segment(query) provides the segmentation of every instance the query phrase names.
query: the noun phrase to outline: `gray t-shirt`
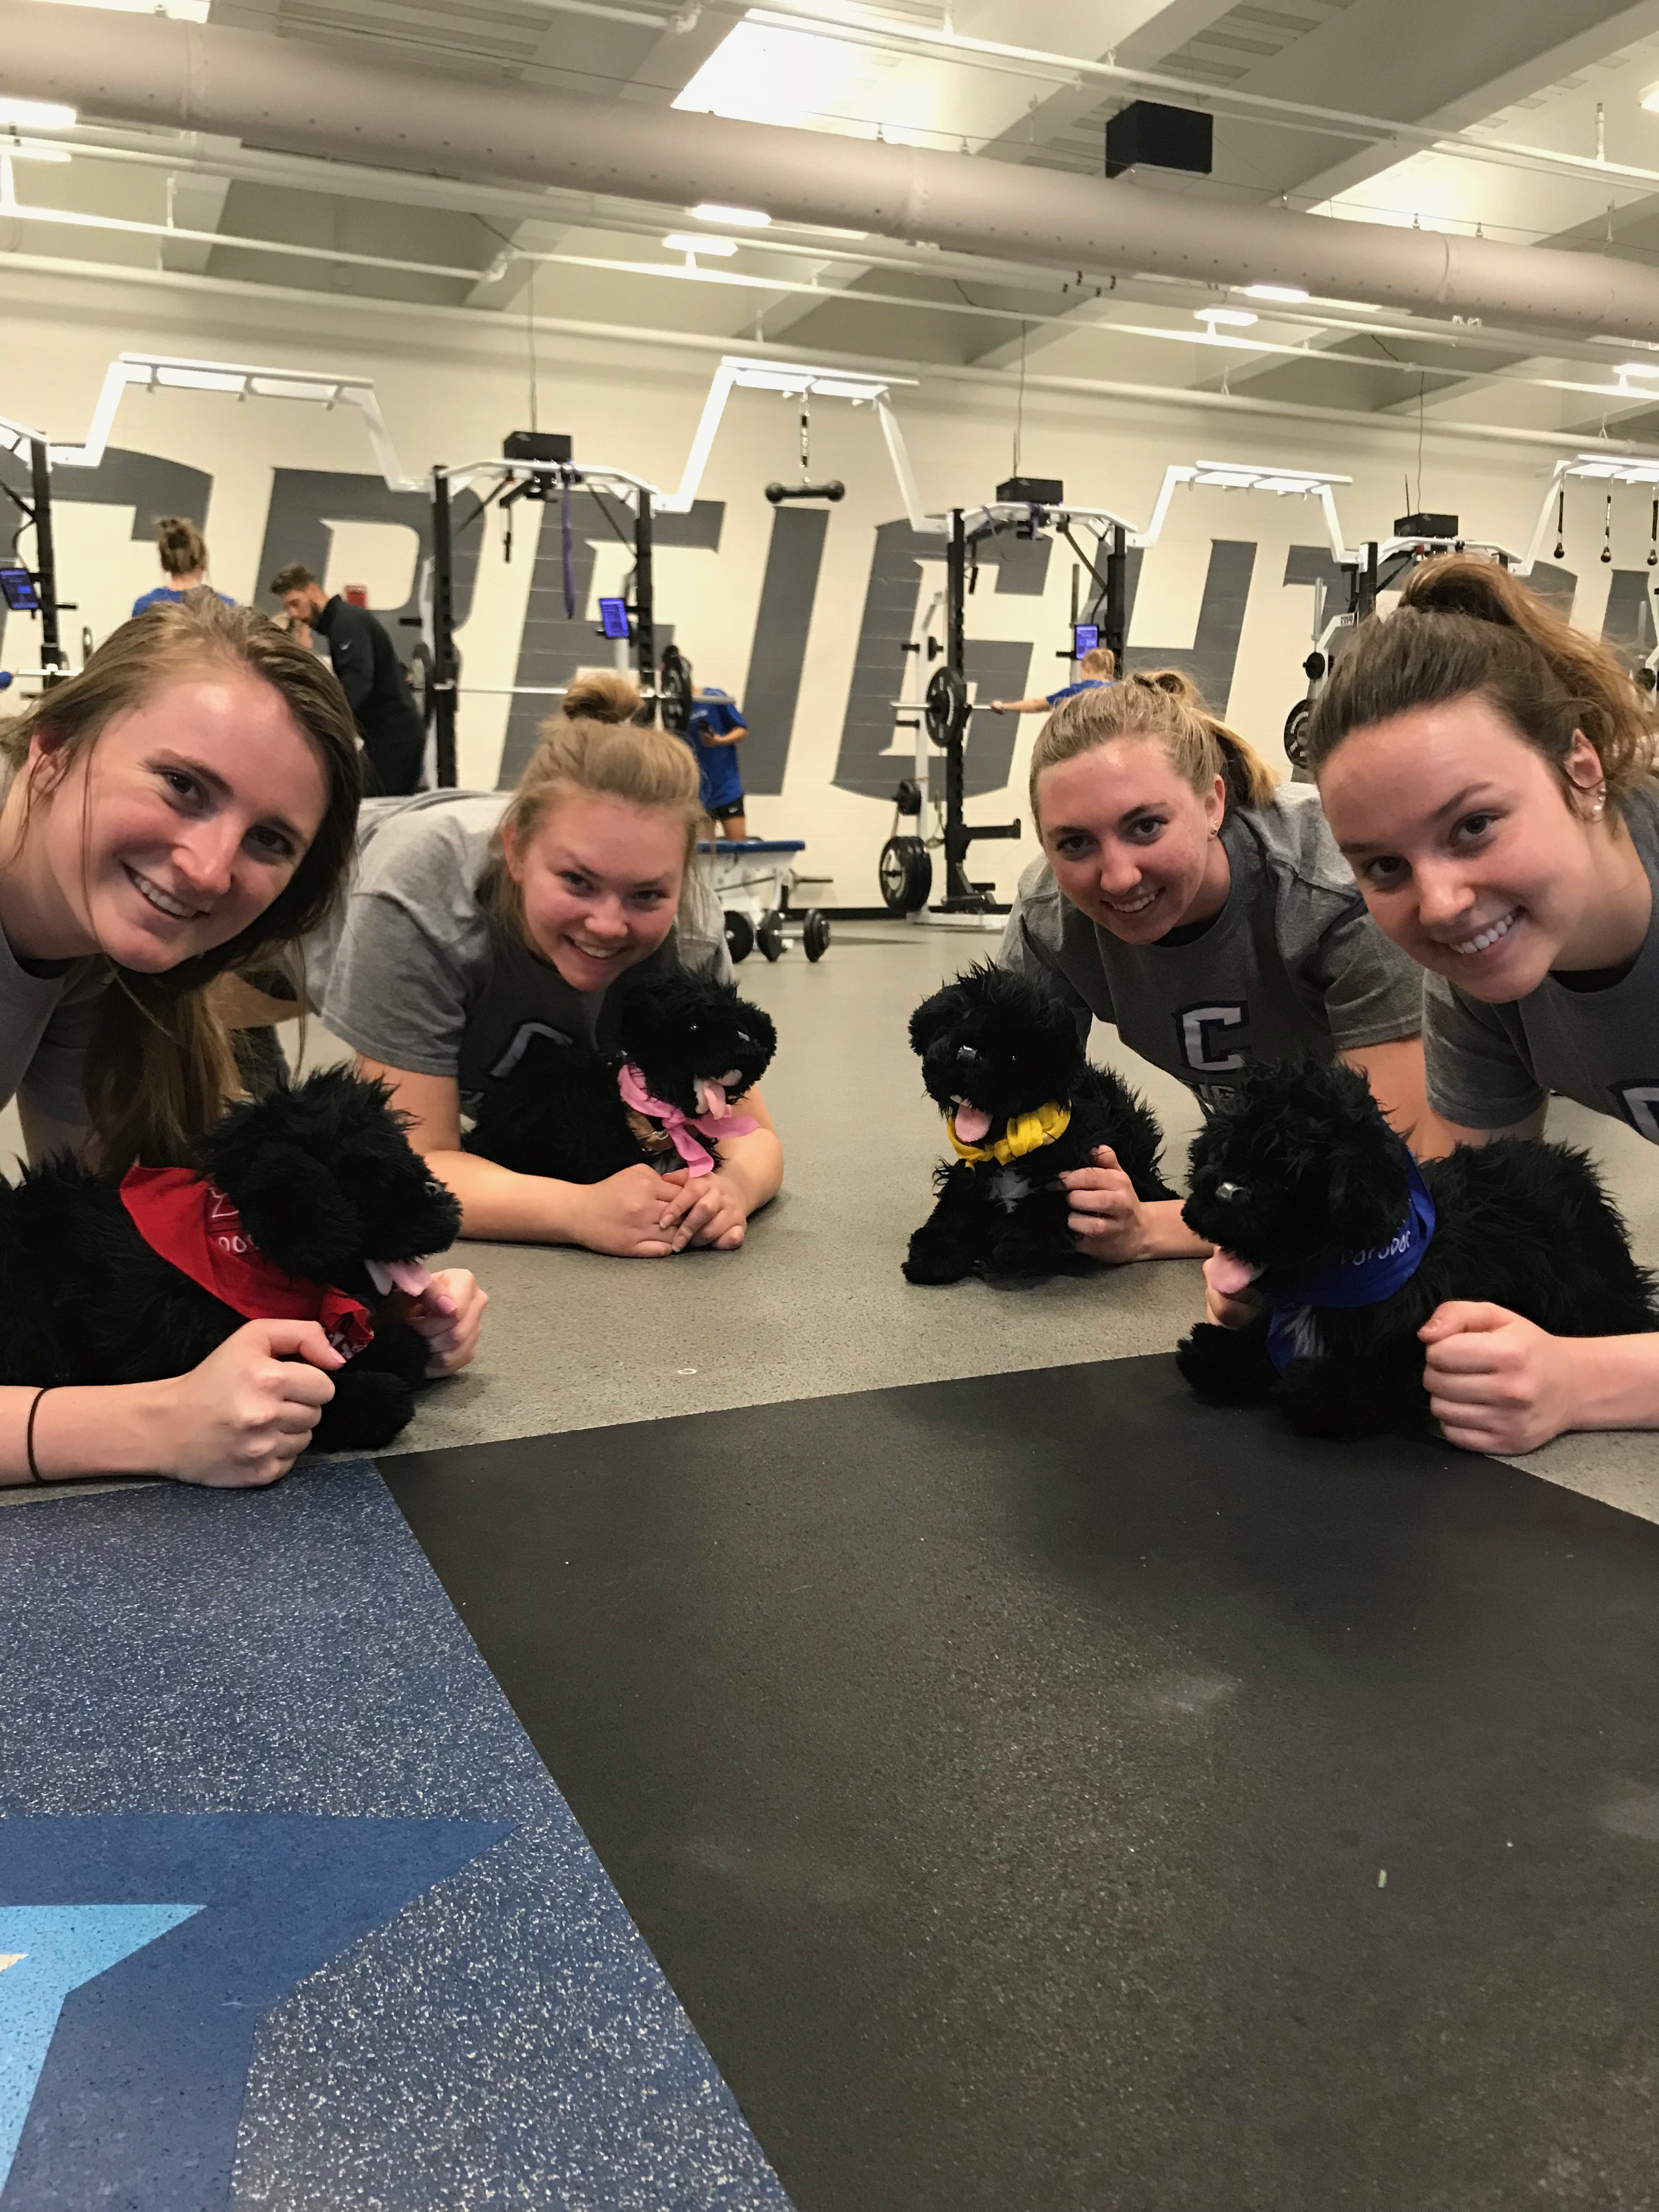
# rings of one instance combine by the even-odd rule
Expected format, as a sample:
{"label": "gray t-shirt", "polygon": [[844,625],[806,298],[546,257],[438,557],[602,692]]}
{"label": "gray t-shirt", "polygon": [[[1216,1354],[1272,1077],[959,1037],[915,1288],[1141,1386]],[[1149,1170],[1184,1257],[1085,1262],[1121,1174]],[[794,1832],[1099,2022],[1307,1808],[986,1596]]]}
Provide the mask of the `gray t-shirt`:
{"label": "gray t-shirt", "polygon": [[1626,811],[1626,823],[1653,889],[1654,907],[1647,936],[1632,964],[1618,980],[1595,988],[1576,988],[1551,974],[1528,997],[1493,1005],[1473,1000],[1437,974],[1425,976],[1425,1040],[1428,1099],[1436,1111],[1456,1124],[1481,1131],[1511,1127],[1529,1118],[1553,1091],[1626,1121],[1647,1139],[1659,1144],[1659,786],[1647,785],[1633,793]]}
{"label": "gray t-shirt", "polygon": [[85,1126],[88,1117],[83,1090],[83,1063],[100,1003],[109,985],[106,964],[97,956],[53,965],[55,973],[33,974],[21,965],[0,933],[0,1105],[15,1096],[33,1110],[70,1125]]}
{"label": "gray t-shirt", "polygon": [[675,927],[662,946],[601,992],[580,993],[512,933],[502,929],[479,902],[476,889],[509,794],[441,792],[366,801],[361,813],[356,874],[341,916],[305,947],[308,991],[328,1027],[360,1054],[401,1070],[457,1079],[465,1110],[472,1111],[487,1085],[508,1073],[533,1034],[610,1048],[627,991],[677,968],[731,980],[721,916],[697,869],[690,870]]}
{"label": "gray t-shirt", "polygon": [[1228,902],[1206,930],[1184,942],[1129,945],[1096,923],[1063,896],[1046,860],[1026,870],[997,956],[1000,965],[1023,973],[1075,1012],[1085,1038],[1091,1016],[1115,1024],[1124,1044],[1206,1097],[1227,1086],[1249,1063],[1310,1050],[1323,1057],[1418,1034],[1420,1025],[1421,971],[1376,927],[1314,797],[1280,793],[1261,809],[1230,809],[1220,830],[1232,874]]}

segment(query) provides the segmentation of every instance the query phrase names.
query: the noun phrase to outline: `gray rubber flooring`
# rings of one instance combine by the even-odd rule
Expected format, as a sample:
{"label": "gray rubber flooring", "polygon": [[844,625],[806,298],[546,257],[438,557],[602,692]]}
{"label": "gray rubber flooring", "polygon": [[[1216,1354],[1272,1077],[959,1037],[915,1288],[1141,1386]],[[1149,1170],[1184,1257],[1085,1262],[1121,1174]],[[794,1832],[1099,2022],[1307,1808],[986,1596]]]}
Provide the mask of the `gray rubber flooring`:
{"label": "gray rubber flooring", "polygon": [[[1202,1309],[1198,1263],[1167,1261],[1014,1291],[971,1284],[939,1291],[916,1291],[898,1273],[908,1235],[930,1206],[929,1177],[943,1139],[905,1036],[908,1012],[938,981],[994,947],[994,936],[969,928],[846,926],[816,967],[794,947],[770,967],[756,953],[738,970],[742,988],[774,1013],[782,1045],[764,1088],[786,1146],[786,1187],[737,1255],[689,1254],[667,1261],[623,1261],[563,1249],[471,1243],[457,1248],[492,1294],[484,1346],[473,1370],[428,1398],[404,1448],[426,1449],[911,1383],[1170,1351]],[[1659,1519],[1659,1440],[1648,1434],[1566,1437],[1522,1463],[1538,1474],[1652,1519]],[[1587,1145],[1604,1166],[1645,1261],[1659,1264],[1659,1166],[1653,1148],[1607,1120],[1558,1101],[1551,1133]],[[1093,1051],[1140,1085],[1167,1130],[1166,1158],[1178,1182],[1197,1111],[1187,1090],[1124,1051],[1110,1029],[1097,1028]],[[308,1062],[336,1057],[343,1048],[314,1023],[306,1041]],[[18,1148],[15,1120],[0,1118],[0,1158]]]}

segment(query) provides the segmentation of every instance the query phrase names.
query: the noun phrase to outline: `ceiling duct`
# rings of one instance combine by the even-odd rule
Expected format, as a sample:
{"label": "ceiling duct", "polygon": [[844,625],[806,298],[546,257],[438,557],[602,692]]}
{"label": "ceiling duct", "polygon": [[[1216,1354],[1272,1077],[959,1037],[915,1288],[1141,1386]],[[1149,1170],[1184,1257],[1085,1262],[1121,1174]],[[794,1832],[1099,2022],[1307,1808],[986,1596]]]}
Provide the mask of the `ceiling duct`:
{"label": "ceiling duct", "polygon": [[1164,276],[1210,287],[1265,283],[1441,318],[1459,314],[1523,330],[1648,339],[1659,336],[1659,272],[1623,259],[1219,203],[1006,162],[626,103],[604,106],[532,88],[465,83],[263,33],[124,12],[100,15],[93,37],[85,16],[44,0],[0,0],[0,91],[68,103],[87,116],[224,134],[261,147],[474,179],[503,179],[689,207],[708,197],[765,209],[775,221],[821,225],[1050,267]]}

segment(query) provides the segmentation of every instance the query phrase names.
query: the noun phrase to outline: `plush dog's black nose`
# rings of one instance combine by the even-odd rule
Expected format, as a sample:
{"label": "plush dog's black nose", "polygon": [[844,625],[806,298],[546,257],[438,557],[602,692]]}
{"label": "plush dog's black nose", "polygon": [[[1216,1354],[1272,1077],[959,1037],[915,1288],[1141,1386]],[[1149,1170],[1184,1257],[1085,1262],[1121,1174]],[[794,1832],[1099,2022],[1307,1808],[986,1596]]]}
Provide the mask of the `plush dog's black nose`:
{"label": "plush dog's black nose", "polygon": [[1231,1181],[1222,1181],[1216,1185],[1214,1194],[1216,1200],[1224,1202],[1248,1199],[1249,1195],[1249,1187]]}
{"label": "plush dog's black nose", "polygon": [[977,1049],[969,1045],[963,1044],[957,1048],[956,1058],[960,1062],[971,1062],[977,1061],[981,1056]]}

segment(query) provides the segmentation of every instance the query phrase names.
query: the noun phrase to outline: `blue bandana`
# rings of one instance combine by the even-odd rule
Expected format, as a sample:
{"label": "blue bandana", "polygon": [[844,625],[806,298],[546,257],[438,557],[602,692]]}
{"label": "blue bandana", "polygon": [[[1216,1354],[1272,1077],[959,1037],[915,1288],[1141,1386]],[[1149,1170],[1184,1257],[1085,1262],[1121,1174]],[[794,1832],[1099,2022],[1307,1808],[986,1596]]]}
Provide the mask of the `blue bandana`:
{"label": "blue bandana", "polygon": [[1316,1313],[1318,1309],[1357,1309],[1378,1304],[1402,1287],[1414,1275],[1435,1233],[1437,1216],[1434,1203],[1414,1159],[1408,1157],[1408,1211],[1402,1226],[1385,1246],[1366,1250],[1339,1261],[1298,1286],[1293,1292],[1272,1297],[1267,1349],[1280,1374],[1297,1356],[1316,1356],[1319,1347]]}

